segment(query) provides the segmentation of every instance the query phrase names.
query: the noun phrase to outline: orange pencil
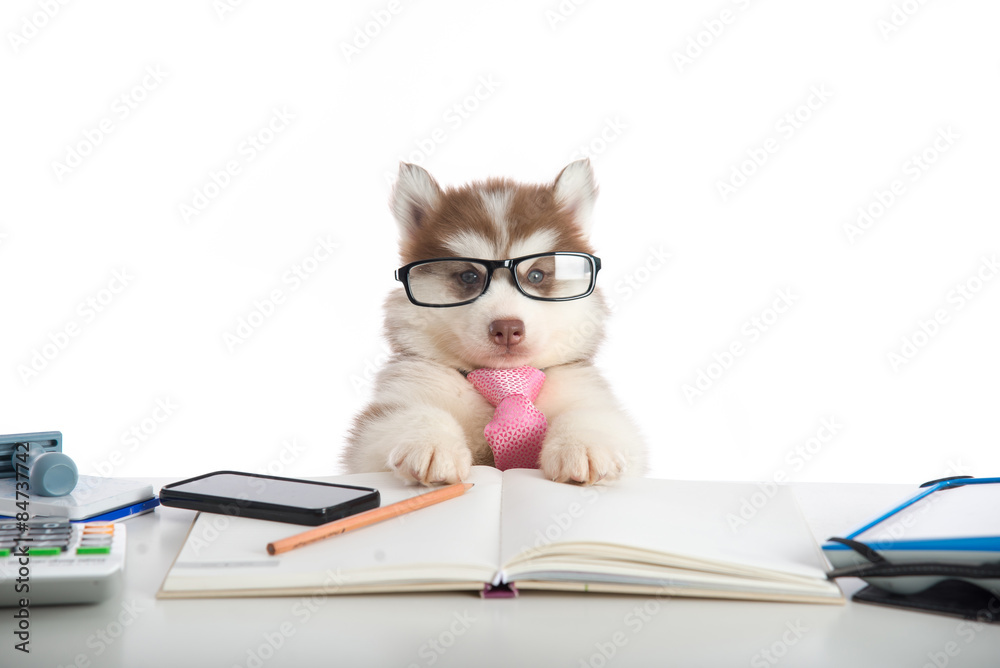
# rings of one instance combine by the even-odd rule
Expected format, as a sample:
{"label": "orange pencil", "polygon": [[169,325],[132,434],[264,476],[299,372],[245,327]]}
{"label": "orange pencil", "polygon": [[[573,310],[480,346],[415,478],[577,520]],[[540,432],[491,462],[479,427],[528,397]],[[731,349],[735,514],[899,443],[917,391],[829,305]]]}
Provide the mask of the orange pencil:
{"label": "orange pencil", "polygon": [[331,522],[309,530],[268,544],[267,552],[273,556],[310,544],[319,540],[373,524],[462,495],[474,485],[470,483],[457,483],[380,508],[374,509]]}

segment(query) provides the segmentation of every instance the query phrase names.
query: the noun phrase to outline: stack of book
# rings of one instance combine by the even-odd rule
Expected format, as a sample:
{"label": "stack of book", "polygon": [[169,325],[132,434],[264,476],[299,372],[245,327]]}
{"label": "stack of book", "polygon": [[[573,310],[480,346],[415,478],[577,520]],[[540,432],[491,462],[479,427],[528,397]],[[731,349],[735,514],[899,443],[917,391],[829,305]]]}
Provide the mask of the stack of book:
{"label": "stack of book", "polygon": [[0,520],[15,517],[25,512],[31,517],[44,516],[68,519],[72,522],[97,521],[117,521],[153,510],[159,503],[150,484],[135,480],[81,475],[75,489],[67,495],[56,497],[34,495],[22,488],[19,496],[16,477],[0,479]]}

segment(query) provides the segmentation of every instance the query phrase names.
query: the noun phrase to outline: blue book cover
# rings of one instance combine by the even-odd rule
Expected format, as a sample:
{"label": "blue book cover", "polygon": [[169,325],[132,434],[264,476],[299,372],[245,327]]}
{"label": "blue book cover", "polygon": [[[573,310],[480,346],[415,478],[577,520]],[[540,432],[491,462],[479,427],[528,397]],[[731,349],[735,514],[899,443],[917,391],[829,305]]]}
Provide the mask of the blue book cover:
{"label": "blue book cover", "polygon": [[125,478],[110,478],[81,475],[74,490],[65,496],[47,497],[23,492],[18,496],[17,481],[13,478],[0,478],[0,515],[12,517],[26,511],[31,516],[53,516],[77,520],[92,519],[97,516],[149,501],[155,497],[151,483]]}
{"label": "blue book cover", "polygon": [[[922,488],[918,493],[850,533],[845,537],[865,544],[878,552],[942,552],[1000,552],[1000,513],[995,512],[1000,502],[1000,478],[958,478],[933,482]],[[822,548],[829,554],[849,550],[849,546],[828,541]]]}

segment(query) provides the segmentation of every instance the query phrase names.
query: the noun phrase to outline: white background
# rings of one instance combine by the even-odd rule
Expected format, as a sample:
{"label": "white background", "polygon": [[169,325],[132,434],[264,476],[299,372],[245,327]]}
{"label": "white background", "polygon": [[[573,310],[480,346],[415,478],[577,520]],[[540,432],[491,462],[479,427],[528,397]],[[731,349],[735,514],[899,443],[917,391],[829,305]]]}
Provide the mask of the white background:
{"label": "white background", "polygon": [[[655,477],[917,482],[950,474],[1000,474],[998,443],[1000,286],[984,262],[1000,251],[996,197],[1000,66],[996,35],[1000,4],[981,2],[653,2],[272,2],[70,3],[5,1],[0,52],[0,433],[59,429],[84,474],[187,476],[222,468],[300,475],[333,475],[351,418],[366,403],[373,371],[384,358],[380,309],[398,263],[387,195],[400,158],[420,163],[447,186],[493,175],[548,182],[571,160],[590,154],[600,186],[594,241],[605,266],[599,281],[616,312],[598,362],[648,438]],[[849,230],[862,206],[877,212],[897,179],[899,192],[866,229]],[[247,319],[263,320],[239,346],[225,341]],[[253,312],[276,289],[284,299],[265,320]],[[283,280],[288,271],[307,265],[315,271],[299,284]],[[218,189],[211,180],[231,162],[240,170]],[[783,290],[794,302],[782,315],[768,311]],[[181,206],[195,206],[197,193],[211,195],[187,221]],[[724,197],[735,169],[749,175]],[[751,339],[754,316],[772,324]],[[704,371],[701,396],[684,395]],[[258,134],[265,143],[254,154],[245,142]],[[743,352],[729,361],[723,353],[736,342]],[[961,285],[974,297],[960,302],[953,290]],[[912,171],[924,151],[933,163]],[[903,357],[903,340],[922,344]],[[330,258],[319,240],[338,246]]]}

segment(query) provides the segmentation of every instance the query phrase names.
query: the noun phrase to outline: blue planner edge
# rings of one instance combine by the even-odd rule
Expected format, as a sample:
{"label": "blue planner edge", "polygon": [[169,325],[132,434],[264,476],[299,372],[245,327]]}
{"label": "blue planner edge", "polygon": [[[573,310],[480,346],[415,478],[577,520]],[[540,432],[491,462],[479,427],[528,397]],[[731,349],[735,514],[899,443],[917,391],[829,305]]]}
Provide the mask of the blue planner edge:
{"label": "blue planner edge", "polygon": [[[985,552],[1000,551],[1000,536],[982,536],[932,540],[896,540],[879,542],[878,550],[929,550],[952,551],[981,551]],[[929,495],[940,490],[972,484],[1000,484],[1000,476],[991,478],[962,478],[943,480],[923,489],[913,497],[864,525],[847,536],[848,539],[854,539],[861,534]],[[827,542],[821,547],[825,551],[848,550],[853,549],[841,543]]]}
{"label": "blue planner edge", "polygon": [[[111,522],[152,511],[156,507],[160,505],[158,497],[153,497],[151,499],[115,509],[87,518],[75,520],[70,520],[71,523],[76,524],[95,522]],[[15,518],[8,516],[0,515],[0,521],[10,520]]]}

